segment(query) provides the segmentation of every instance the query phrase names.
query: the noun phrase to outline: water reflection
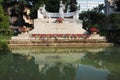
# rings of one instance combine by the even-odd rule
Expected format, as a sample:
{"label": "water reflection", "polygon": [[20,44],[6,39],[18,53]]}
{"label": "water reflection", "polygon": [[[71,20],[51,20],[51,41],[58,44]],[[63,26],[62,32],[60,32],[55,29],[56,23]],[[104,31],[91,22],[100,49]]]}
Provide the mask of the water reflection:
{"label": "water reflection", "polygon": [[12,50],[12,54],[2,55],[0,55],[0,80],[119,80],[120,78],[119,76],[120,72],[120,65],[119,60],[120,62],[119,56],[120,58],[120,52],[119,47],[115,48],[90,48],[86,49],[72,48],[65,48],[59,49],[55,48],[50,48],[32,49],[28,50],[26,49]]}
{"label": "water reflection", "polygon": [[82,65],[80,64],[77,69],[76,74],[76,80],[107,80],[107,77],[109,73],[109,71],[104,69],[99,69],[95,67],[86,65]]}

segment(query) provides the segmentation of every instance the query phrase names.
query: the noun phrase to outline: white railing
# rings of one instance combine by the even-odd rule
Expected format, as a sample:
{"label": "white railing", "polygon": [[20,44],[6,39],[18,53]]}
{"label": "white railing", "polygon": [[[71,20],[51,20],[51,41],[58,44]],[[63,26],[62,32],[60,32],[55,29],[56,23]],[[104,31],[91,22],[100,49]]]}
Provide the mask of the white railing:
{"label": "white railing", "polygon": [[[70,17],[75,15],[77,13],[75,12],[71,12],[69,13],[64,13],[64,17]],[[49,17],[60,17],[59,13],[52,13],[48,12]]]}

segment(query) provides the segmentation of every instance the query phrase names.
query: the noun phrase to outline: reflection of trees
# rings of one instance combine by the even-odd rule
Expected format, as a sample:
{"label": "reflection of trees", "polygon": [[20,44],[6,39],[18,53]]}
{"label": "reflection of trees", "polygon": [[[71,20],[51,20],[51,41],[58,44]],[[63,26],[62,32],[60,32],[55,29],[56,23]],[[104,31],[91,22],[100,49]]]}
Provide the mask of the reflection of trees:
{"label": "reflection of trees", "polygon": [[108,79],[109,80],[120,80],[120,73],[118,68],[118,72],[111,71],[111,74],[109,74]]}
{"label": "reflection of trees", "polygon": [[[43,76],[43,80],[57,80],[55,79],[60,80],[74,80],[75,78],[75,67],[74,66],[70,64],[65,64],[67,65],[60,63],[55,63],[53,67],[52,65],[51,68],[49,64],[46,64],[45,66],[40,73],[43,73],[45,71],[46,71],[45,74],[43,74],[44,78]],[[45,70],[46,69],[48,70]]]}
{"label": "reflection of trees", "polygon": [[75,78],[75,70],[76,72],[75,66],[71,64],[55,63],[52,66],[48,64],[44,64],[44,66],[41,71],[40,73],[39,70],[38,65],[35,64],[34,59],[35,58],[30,58],[29,59],[30,55],[26,56],[24,56],[17,54],[8,54],[6,55],[0,55],[0,80],[74,80]]}
{"label": "reflection of trees", "polygon": [[11,54],[1,54],[0,57],[0,80],[9,80],[7,76],[9,76],[8,73],[9,69],[9,65],[12,63],[13,59]]}
{"label": "reflection of trees", "polygon": [[36,65],[35,64],[32,58],[30,59],[29,60],[27,56],[23,56],[16,54],[14,54],[13,57],[13,61],[11,65],[10,66],[9,70],[10,74],[9,73],[10,78],[12,78],[14,80],[29,80],[27,79],[32,80],[39,80],[41,75],[40,75],[38,70],[38,66]]}
{"label": "reflection of trees", "polygon": [[111,48],[107,48],[103,51],[94,53],[89,52],[89,55],[87,51],[87,54],[83,57],[85,58],[82,58],[81,62],[83,63],[81,64],[85,64],[89,65],[87,64],[94,66],[96,66],[98,68],[107,69],[111,72],[109,76],[108,77],[109,80],[116,80],[120,79],[119,75],[120,73],[120,62],[119,64],[120,58],[120,52],[119,47],[114,47],[116,48],[110,47]]}
{"label": "reflection of trees", "polygon": [[76,71],[74,67],[72,67],[74,65],[68,65],[71,66],[71,67],[66,67],[68,66],[64,67],[65,75],[65,80],[74,80],[75,79],[75,75]]}
{"label": "reflection of trees", "polygon": [[40,75],[38,70],[38,66],[34,64],[33,58],[29,59],[28,57],[19,55],[17,54],[12,54],[14,55],[10,54],[6,54],[8,55],[0,55],[0,80],[39,80],[41,79],[41,75]]}

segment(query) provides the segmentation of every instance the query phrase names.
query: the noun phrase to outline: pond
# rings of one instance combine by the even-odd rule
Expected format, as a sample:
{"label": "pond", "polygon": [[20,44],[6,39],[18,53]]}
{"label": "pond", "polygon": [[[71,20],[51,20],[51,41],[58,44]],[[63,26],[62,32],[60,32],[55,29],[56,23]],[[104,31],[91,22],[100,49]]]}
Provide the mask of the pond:
{"label": "pond", "polygon": [[48,48],[42,47],[44,48],[24,49],[15,49],[11,50],[11,52],[7,54],[1,54],[0,57],[0,80],[120,80],[120,51],[119,47],[115,47],[97,48],[58,48],[46,47]]}

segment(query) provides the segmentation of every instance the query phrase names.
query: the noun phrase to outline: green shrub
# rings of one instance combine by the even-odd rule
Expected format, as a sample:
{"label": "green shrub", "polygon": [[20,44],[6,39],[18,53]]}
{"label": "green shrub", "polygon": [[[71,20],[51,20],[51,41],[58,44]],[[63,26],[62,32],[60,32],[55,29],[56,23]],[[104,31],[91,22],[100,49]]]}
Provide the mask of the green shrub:
{"label": "green shrub", "polygon": [[4,41],[0,41],[0,50],[4,50],[8,49],[8,46],[6,42]]}

